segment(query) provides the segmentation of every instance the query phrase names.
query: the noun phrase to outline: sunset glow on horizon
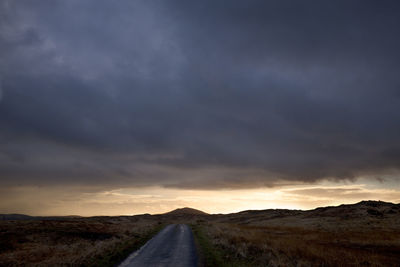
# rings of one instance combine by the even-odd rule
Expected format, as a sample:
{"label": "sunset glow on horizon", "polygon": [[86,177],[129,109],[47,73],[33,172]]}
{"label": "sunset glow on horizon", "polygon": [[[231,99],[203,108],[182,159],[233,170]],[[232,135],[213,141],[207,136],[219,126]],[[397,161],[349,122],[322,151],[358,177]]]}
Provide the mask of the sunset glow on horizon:
{"label": "sunset glow on horizon", "polygon": [[[326,183],[288,186],[279,188],[268,188],[225,190],[190,190],[155,187],[133,188],[122,188],[110,190],[75,187],[15,187],[7,192],[0,192],[8,197],[7,201],[0,203],[0,209],[7,213],[19,213],[40,216],[61,216],[65,215],[98,216],[133,215],[149,213],[154,214],[161,214],[178,208],[189,207],[201,210],[210,214],[231,213],[247,210],[278,209],[297,209],[306,210],[324,206],[333,206],[343,204],[352,204],[364,200],[372,199],[396,203],[400,202],[400,188],[387,189],[379,183],[372,184],[352,183]],[[47,199],[52,199],[51,203]]]}

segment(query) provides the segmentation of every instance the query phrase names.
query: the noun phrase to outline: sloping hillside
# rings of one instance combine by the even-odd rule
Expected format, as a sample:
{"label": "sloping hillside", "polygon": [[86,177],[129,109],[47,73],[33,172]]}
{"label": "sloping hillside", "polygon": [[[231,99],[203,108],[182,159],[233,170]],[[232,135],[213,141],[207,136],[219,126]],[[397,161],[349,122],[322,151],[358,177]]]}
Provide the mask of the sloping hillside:
{"label": "sloping hillside", "polygon": [[182,208],[176,209],[174,210],[166,213],[163,215],[175,215],[173,216],[180,215],[193,215],[191,216],[200,215],[208,215],[208,214],[202,211],[195,209],[187,207]]}

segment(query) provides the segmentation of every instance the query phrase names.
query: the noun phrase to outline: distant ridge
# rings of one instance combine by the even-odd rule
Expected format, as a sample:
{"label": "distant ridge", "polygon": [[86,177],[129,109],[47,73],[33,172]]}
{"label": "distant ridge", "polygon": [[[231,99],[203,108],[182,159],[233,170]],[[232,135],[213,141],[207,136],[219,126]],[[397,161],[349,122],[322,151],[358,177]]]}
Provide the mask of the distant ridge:
{"label": "distant ridge", "polygon": [[349,218],[362,217],[381,217],[385,215],[397,214],[400,213],[400,204],[396,204],[389,202],[370,200],[366,200],[353,204],[344,204],[337,206],[320,207],[312,210],[305,211],[305,213],[309,214],[313,216],[328,216]]}
{"label": "distant ridge", "polygon": [[34,218],[36,218],[35,217],[27,215],[21,214],[0,214],[0,220],[30,220]]}
{"label": "distant ridge", "polygon": [[49,220],[68,219],[73,219],[82,218],[82,216],[75,215],[59,216],[33,216],[22,214],[0,214],[0,220]]}
{"label": "distant ridge", "polygon": [[185,208],[179,208],[169,212],[163,214],[166,215],[207,215],[209,214],[202,211],[195,209],[187,207],[183,207]]}
{"label": "distant ridge", "polygon": [[[351,204],[343,204],[335,206],[326,206],[308,210],[276,209],[252,210],[244,210],[236,213],[220,214],[209,214],[200,210],[187,207],[176,209],[166,213],[153,215],[147,213],[133,216],[147,216],[169,215],[183,217],[198,216],[207,215],[220,217],[229,216],[243,219],[247,217],[252,218],[261,218],[265,219],[278,218],[302,215],[309,217],[325,217],[329,216],[336,217],[350,218],[370,216],[375,217],[389,216],[395,214],[400,214],[400,203],[397,204],[389,202],[372,200],[364,200],[357,203]],[[33,216],[22,214],[0,214],[0,221],[5,220],[70,220],[84,218],[86,218],[78,215],[56,216]],[[120,216],[106,216],[109,217],[122,217]],[[90,216],[93,218],[103,216]]]}
{"label": "distant ridge", "polygon": [[391,202],[387,202],[378,200],[379,201],[373,200],[364,200],[354,204],[352,205],[362,205],[375,207],[380,206],[388,206],[399,205]]}

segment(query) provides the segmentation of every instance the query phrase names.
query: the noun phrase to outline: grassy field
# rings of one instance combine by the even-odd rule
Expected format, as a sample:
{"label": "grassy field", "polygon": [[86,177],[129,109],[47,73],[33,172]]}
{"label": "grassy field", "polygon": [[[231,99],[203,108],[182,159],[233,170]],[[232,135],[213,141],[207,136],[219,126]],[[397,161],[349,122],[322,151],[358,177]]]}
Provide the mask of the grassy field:
{"label": "grassy field", "polygon": [[0,221],[0,266],[111,266],[123,260],[127,255],[141,246],[164,226],[156,220],[139,219],[134,217],[98,217],[96,218],[87,218],[59,220],[44,220]]}
{"label": "grassy field", "polygon": [[192,226],[196,238],[202,251],[205,266],[400,266],[400,205],[389,203],[373,201],[366,201],[351,205],[343,205],[336,207],[326,207],[308,211],[282,210],[247,211],[233,214],[211,216],[207,219],[198,220]]}
{"label": "grassy field", "polygon": [[161,215],[77,218],[50,218],[6,219],[0,220],[0,266],[113,266],[142,245],[163,227],[171,223],[186,223],[191,225],[197,245],[200,258],[200,266],[316,266],[400,266],[400,204],[371,201],[350,205],[343,205],[335,207],[326,207],[308,211],[290,210],[273,210],[251,211],[221,215],[209,215],[194,210],[184,209]]}
{"label": "grassy field", "polygon": [[400,232],[368,230],[364,229],[335,232],[314,230],[301,227],[292,227],[246,226],[234,224],[216,223],[207,223],[194,226],[194,232],[205,254],[205,266],[400,266]]}

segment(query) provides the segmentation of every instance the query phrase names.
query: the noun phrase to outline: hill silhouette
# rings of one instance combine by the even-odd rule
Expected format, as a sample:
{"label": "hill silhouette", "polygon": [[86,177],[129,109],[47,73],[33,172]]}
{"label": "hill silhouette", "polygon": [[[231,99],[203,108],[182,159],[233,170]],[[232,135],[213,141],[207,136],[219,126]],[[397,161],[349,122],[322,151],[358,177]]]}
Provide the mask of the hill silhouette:
{"label": "hill silhouette", "polygon": [[183,207],[185,208],[179,208],[169,212],[168,212],[163,215],[207,215],[209,214],[202,211],[195,209],[187,207]]}

